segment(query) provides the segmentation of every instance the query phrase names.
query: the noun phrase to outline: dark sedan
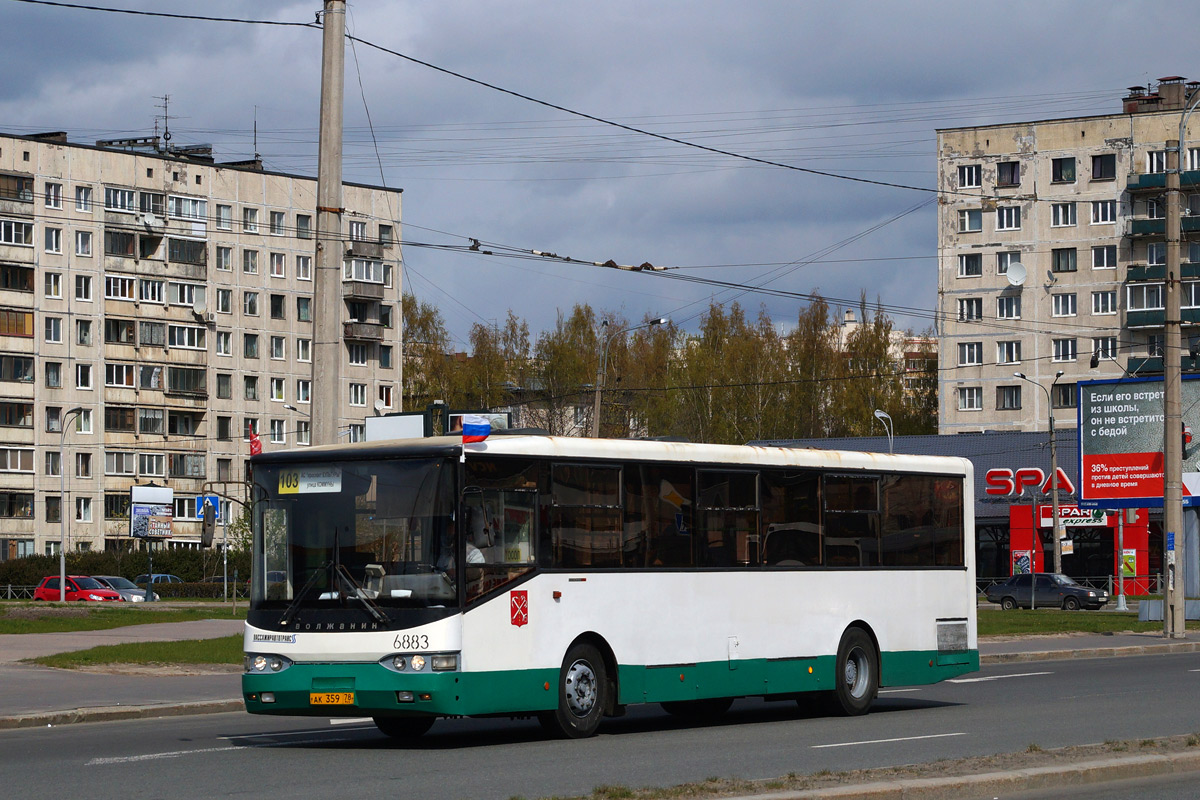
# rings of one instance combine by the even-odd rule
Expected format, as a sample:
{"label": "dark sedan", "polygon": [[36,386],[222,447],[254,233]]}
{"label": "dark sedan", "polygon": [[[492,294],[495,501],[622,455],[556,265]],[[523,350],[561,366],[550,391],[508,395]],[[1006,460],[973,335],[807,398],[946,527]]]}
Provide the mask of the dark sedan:
{"label": "dark sedan", "polygon": [[1017,574],[1002,583],[991,585],[986,591],[987,600],[999,604],[1005,611],[1019,607],[1026,608],[1031,607],[1031,579],[1036,576],[1036,606],[1061,608],[1065,610],[1075,610],[1081,608],[1098,609],[1107,604],[1109,596],[1107,591],[1082,586],[1066,575],[1055,573],[1040,573],[1035,576],[1028,574]]}

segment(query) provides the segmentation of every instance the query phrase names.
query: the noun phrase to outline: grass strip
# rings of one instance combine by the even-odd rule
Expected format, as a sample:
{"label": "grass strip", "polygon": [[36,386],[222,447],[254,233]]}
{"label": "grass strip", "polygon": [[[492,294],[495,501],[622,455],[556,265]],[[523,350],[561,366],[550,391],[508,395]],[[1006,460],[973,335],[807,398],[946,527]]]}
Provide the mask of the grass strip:
{"label": "grass strip", "polygon": [[1162,622],[1140,622],[1136,613],[1081,611],[1065,611],[1058,609],[1020,609],[1009,611],[994,609],[978,609],[978,632],[979,636],[1004,635],[1027,635],[1069,633],[1088,633],[1162,631]]}
{"label": "grass strip", "polygon": [[212,605],[192,607],[159,608],[157,603],[145,604],[110,604],[76,603],[68,604],[26,603],[0,605],[0,634],[54,633],[101,630],[144,624],[194,621],[206,619],[238,618],[245,619],[245,605],[239,608],[237,617],[233,617],[230,609]]}
{"label": "grass strip", "polygon": [[124,664],[176,666],[203,664],[226,664],[241,665],[243,658],[243,638],[240,634],[221,638],[164,642],[142,642],[99,646],[86,650],[57,654],[28,660],[28,662],[50,667],[69,669]]}

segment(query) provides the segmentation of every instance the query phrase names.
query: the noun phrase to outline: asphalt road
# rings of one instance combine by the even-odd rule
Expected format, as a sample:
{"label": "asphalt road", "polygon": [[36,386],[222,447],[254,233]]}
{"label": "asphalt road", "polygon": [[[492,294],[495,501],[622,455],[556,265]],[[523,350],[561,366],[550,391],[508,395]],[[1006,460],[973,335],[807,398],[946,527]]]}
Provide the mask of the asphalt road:
{"label": "asphalt road", "polygon": [[935,686],[887,691],[867,717],[844,719],[801,711],[792,703],[739,702],[719,725],[690,727],[651,707],[634,707],[625,718],[605,722],[597,738],[581,741],[547,740],[533,720],[442,720],[414,747],[401,746],[378,734],[369,722],[255,717],[227,714],[0,731],[0,763],[6,797],[127,794],[143,798],[226,797],[286,792],[303,796],[387,796],[492,799],[586,794],[599,785],[664,786],[716,776],[763,780],[787,774],[906,764],[1024,750],[1032,743],[1044,748],[1189,733],[1200,730],[1200,654],[1186,654],[1000,665]]}

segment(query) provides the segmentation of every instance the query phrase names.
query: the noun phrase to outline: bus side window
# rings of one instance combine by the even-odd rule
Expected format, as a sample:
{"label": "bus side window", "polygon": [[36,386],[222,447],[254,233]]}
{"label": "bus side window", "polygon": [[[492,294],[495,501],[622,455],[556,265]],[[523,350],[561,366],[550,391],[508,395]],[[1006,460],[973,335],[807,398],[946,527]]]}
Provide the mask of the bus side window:
{"label": "bus side window", "polygon": [[740,566],[757,565],[760,547],[759,522],[758,474],[754,472],[699,470],[697,474],[697,526],[700,538],[701,554],[700,564],[706,566]]}
{"label": "bus side window", "polygon": [[630,464],[625,467],[625,515],[623,551],[623,564],[627,568],[686,567],[694,566],[692,529],[693,507],[693,470],[689,468],[639,464]]}
{"label": "bus side window", "polygon": [[781,470],[767,470],[762,473],[762,526],[763,530],[762,563],[766,566],[821,566],[823,562],[819,472],[811,471],[786,472]]}
{"label": "bus side window", "polygon": [[824,479],[825,533],[825,553],[827,566],[880,566],[880,534],[879,477],[872,475],[837,475],[827,474]]}
{"label": "bus side window", "polygon": [[620,567],[623,532],[620,467],[582,464],[553,464],[551,494],[552,498],[551,531],[555,567]]}

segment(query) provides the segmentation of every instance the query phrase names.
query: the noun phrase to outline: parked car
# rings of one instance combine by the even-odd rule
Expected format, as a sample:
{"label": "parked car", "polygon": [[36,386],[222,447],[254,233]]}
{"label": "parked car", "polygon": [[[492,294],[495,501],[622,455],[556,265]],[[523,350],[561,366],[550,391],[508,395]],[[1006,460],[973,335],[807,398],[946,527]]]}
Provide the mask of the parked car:
{"label": "parked car", "polygon": [[[142,602],[146,600],[146,590],[125,578],[118,576],[107,576],[97,575],[92,578],[107,587],[119,593],[125,601],[134,602]],[[159,600],[157,593],[153,593],[151,600]]]}
{"label": "parked car", "polygon": [[174,575],[159,573],[154,573],[152,576],[148,574],[140,574],[134,579],[133,583],[140,585],[151,583],[151,577],[153,583],[184,583],[182,579]]}
{"label": "parked car", "polygon": [[[86,576],[77,576],[73,575],[66,578],[66,601],[123,601],[122,596],[117,592],[105,586],[93,578]],[[35,589],[33,599],[37,601],[59,601],[61,596],[60,587],[60,580],[58,576],[49,576],[43,578]]]}
{"label": "parked car", "polygon": [[[1036,606],[1061,608],[1067,610],[1075,610],[1081,608],[1098,609],[1107,604],[1109,597],[1107,590],[1098,590],[1080,585],[1066,575],[1055,573],[1037,573]],[[1026,608],[1031,606],[1031,584],[1033,576],[1027,573],[1012,576],[1002,583],[989,586],[985,593],[990,602],[998,603],[1005,611],[1019,607]]]}

